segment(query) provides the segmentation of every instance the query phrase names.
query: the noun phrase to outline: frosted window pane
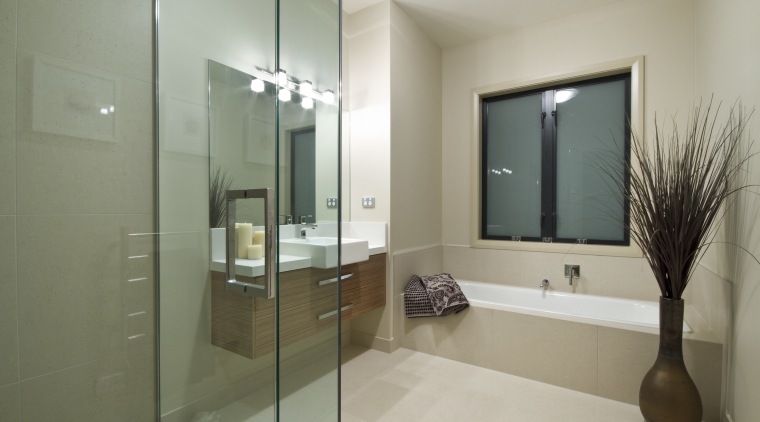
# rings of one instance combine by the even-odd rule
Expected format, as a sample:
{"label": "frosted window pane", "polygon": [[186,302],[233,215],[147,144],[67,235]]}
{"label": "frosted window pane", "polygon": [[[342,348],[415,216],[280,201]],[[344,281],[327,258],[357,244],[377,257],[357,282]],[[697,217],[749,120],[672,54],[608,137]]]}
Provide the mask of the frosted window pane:
{"label": "frosted window pane", "polygon": [[[620,220],[624,214],[622,192],[612,191],[608,182],[609,178],[600,168],[600,163],[618,162],[621,167],[624,155],[626,118],[624,81],[616,81],[556,91],[558,120],[557,125],[557,224],[556,233],[558,238],[573,239],[581,238],[612,241],[624,241],[624,230]],[[570,96],[569,100],[558,102]]]}
{"label": "frosted window pane", "polygon": [[541,232],[540,221],[541,199],[541,94],[527,96],[487,103],[487,138],[485,168],[487,204],[485,235],[490,236],[509,236],[540,237]]}

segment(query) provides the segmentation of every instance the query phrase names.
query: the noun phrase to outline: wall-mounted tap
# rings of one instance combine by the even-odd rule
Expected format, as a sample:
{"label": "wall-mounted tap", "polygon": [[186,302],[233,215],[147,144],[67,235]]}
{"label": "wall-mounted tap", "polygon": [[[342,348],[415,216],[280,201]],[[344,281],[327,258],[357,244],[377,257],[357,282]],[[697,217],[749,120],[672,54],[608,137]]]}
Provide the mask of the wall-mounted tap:
{"label": "wall-mounted tap", "polygon": [[317,224],[313,223],[307,223],[305,219],[313,217],[310,215],[302,216],[304,215],[300,216],[299,217],[299,224],[301,225],[300,232],[300,238],[302,239],[306,239],[307,227],[312,227],[310,228],[315,229],[318,227]]}
{"label": "wall-mounted tap", "polygon": [[293,216],[291,215],[280,215],[280,217],[282,217],[284,222],[281,224],[289,225],[293,224]]}
{"label": "wall-mounted tap", "polygon": [[546,289],[547,289],[550,283],[551,282],[547,279],[543,279],[540,283],[540,288],[545,290]]}
{"label": "wall-mounted tap", "polygon": [[569,283],[572,287],[573,283],[573,279],[577,279],[576,280],[580,278],[580,265],[571,265],[565,264],[564,268],[564,272],[565,278],[569,278]]}

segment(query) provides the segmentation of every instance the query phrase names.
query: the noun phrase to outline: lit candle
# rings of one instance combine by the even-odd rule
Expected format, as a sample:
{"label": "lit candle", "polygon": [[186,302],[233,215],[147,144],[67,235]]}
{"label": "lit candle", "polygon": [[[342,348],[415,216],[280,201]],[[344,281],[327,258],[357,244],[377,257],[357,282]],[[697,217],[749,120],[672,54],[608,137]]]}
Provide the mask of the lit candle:
{"label": "lit candle", "polygon": [[263,254],[263,252],[262,245],[249,245],[247,248],[247,258],[250,259],[254,260],[261,259]]}
{"label": "lit candle", "polygon": [[248,251],[247,247],[252,244],[252,239],[253,225],[250,223],[240,223],[236,230],[237,242],[237,258],[246,259],[248,255]]}

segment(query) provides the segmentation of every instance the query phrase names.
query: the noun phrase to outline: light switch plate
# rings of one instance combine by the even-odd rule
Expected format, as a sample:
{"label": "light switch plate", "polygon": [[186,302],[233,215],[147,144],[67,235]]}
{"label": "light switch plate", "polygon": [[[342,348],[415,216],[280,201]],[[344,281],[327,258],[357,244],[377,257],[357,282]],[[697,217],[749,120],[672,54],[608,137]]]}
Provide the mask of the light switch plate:
{"label": "light switch plate", "polygon": [[337,198],[327,198],[326,202],[327,208],[337,208],[338,206],[338,202]]}
{"label": "light switch plate", "polygon": [[374,208],[375,206],[375,197],[371,196],[366,196],[368,197],[362,197],[362,207],[365,208]]}

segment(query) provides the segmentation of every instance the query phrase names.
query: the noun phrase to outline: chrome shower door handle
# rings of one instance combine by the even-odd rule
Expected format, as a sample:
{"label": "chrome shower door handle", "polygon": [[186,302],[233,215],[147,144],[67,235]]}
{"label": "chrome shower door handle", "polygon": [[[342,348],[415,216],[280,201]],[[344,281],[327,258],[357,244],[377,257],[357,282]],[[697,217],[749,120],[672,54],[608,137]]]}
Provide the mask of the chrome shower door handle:
{"label": "chrome shower door handle", "polygon": [[[226,237],[226,289],[254,296],[270,299],[275,298],[276,263],[275,252],[274,229],[276,222],[274,189],[267,188],[259,189],[235,190],[226,190],[227,212]],[[264,272],[265,284],[261,285],[236,280],[235,265],[237,242],[235,229],[236,203],[238,199],[263,199],[265,203],[265,211]]]}

